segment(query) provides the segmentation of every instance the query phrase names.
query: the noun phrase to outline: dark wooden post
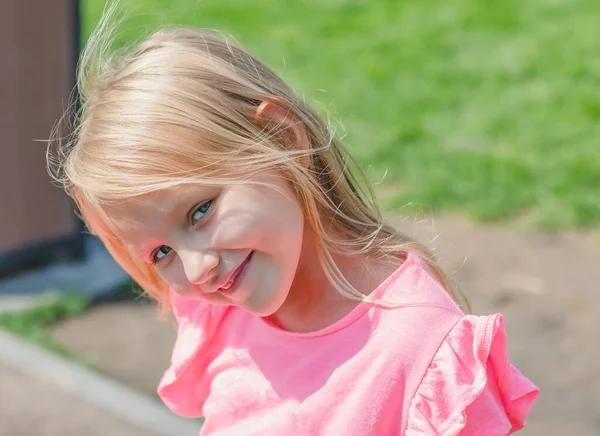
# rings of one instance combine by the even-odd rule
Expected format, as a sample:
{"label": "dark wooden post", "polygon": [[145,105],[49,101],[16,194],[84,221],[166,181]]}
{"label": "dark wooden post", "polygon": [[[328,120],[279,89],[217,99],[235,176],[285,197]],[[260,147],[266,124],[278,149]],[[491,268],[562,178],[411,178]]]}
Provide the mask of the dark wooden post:
{"label": "dark wooden post", "polygon": [[59,258],[80,256],[82,251],[81,225],[73,213],[73,205],[61,191],[52,185],[45,169],[45,143],[35,141],[47,139],[53,126],[67,107],[69,95],[74,85],[74,74],[78,45],[78,0],[0,0],[0,276],[13,273],[17,270],[34,265],[51,262]]}

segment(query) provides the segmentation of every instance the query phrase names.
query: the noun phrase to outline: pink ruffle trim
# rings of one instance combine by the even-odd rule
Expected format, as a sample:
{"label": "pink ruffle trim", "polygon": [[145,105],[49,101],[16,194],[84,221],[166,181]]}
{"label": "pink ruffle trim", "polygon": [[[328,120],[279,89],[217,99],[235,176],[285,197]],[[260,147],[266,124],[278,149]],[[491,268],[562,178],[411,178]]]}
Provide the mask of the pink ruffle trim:
{"label": "pink ruffle trim", "polygon": [[468,435],[505,436],[524,427],[526,418],[539,393],[539,389],[510,364],[508,358],[505,333],[502,314],[487,317],[467,316],[463,317],[448,335],[438,351],[424,377],[410,406],[406,436],[425,435]]}

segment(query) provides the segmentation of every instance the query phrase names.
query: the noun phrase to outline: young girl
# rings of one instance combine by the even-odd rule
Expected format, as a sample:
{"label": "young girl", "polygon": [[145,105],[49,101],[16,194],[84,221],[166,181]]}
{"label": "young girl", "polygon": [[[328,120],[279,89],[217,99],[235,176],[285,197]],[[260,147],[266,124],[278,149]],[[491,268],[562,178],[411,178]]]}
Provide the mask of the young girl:
{"label": "young girl", "polygon": [[502,316],[466,316],[455,301],[456,289],[426,249],[384,222],[360,170],[350,171],[355,162],[321,118],[272,71],[241,48],[205,32],[181,29],[156,32],[131,52],[103,60],[105,27],[99,28],[84,52],[77,81],[83,102],[72,139],[50,158],[53,174],[75,200],[88,227],[150,296],[174,313],[179,327],[171,364],[157,390],[171,410],[186,417],[205,417],[201,435],[506,435],[521,428],[539,390],[508,362]]}

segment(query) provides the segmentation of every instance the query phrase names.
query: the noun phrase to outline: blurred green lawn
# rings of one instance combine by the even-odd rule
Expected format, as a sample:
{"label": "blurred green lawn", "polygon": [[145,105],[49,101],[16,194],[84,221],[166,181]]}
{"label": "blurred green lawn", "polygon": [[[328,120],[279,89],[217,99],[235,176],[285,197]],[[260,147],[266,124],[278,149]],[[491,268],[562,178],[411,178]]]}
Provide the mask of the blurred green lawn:
{"label": "blurred green lawn", "polygon": [[[345,142],[365,166],[371,179],[378,182],[387,171],[381,190],[392,200],[387,206],[405,211],[459,211],[484,220],[520,217],[546,228],[571,228],[600,224],[600,151],[597,144],[600,132],[600,6],[599,0],[505,0],[498,2],[471,0],[121,0],[133,16],[122,29],[125,38],[136,37],[162,24],[179,24],[219,30],[233,37],[268,63],[321,111],[344,124]],[[82,0],[84,41],[100,16],[105,0]]]}

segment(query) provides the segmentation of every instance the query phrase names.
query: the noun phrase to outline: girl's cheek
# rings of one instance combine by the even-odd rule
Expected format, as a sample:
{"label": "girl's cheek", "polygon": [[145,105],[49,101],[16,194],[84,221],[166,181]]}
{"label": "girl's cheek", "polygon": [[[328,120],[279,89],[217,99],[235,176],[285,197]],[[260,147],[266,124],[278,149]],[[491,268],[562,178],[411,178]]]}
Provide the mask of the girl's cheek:
{"label": "girl's cheek", "polygon": [[182,278],[181,273],[177,272],[177,266],[172,264],[162,268],[158,273],[161,278],[174,290],[179,293],[180,293],[186,290],[181,287],[185,284],[181,279]]}
{"label": "girl's cheek", "polygon": [[211,238],[213,247],[220,249],[227,249],[244,248],[256,238],[255,234],[260,227],[256,221],[256,217],[248,214],[240,214],[235,217],[231,216],[226,218],[218,223],[212,230]]}

